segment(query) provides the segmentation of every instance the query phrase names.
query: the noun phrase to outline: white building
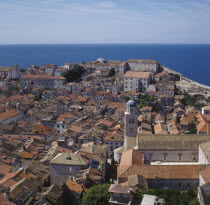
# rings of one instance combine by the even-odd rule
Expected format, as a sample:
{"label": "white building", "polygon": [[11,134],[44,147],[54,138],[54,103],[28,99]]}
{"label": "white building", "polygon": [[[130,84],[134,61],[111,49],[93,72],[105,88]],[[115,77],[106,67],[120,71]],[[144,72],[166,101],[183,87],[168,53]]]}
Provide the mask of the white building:
{"label": "white building", "polygon": [[25,75],[20,78],[20,88],[22,89],[28,87],[42,87],[50,89],[63,88],[63,85],[65,81],[65,78],[60,76],[41,75],[40,75]]}
{"label": "white building", "polygon": [[144,93],[147,89],[152,80],[152,74],[149,72],[131,71],[127,71],[124,75],[124,91],[127,92],[132,90],[139,91]]}
{"label": "white building", "polygon": [[45,67],[45,73],[54,74],[57,67],[56,65],[50,65],[52,64],[48,65]]}
{"label": "white building", "polygon": [[144,159],[145,163],[150,164],[157,163],[161,164],[168,163],[190,163],[205,164],[209,164],[208,158],[210,157],[210,141],[210,135],[199,135],[195,134],[189,135],[171,134],[145,135],[137,133],[138,129],[138,113],[137,113],[135,101],[131,100],[127,102],[125,116],[125,125],[124,142],[124,146],[119,148],[114,151],[115,160],[119,161],[122,153],[130,149],[136,149],[144,154]]}
{"label": "white building", "polygon": [[12,79],[19,78],[19,68],[18,66],[14,66],[12,67],[0,67],[0,79]]}
{"label": "white building", "polygon": [[69,63],[65,63],[63,67],[66,69],[71,69],[73,65],[74,64]]}
{"label": "white building", "polygon": [[130,59],[127,61],[131,70],[138,71],[145,71],[158,72],[160,68],[160,66],[159,62],[158,62],[154,60],[137,59],[136,59]]}
{"label": "white building", "polygon": [[124,137],[120,134],[116,132],[114,133],[112,133],[105,138],[104,140],[104,144],[107,144],[108,146],[108,155],[109,157],[113,157],[114,155],[114,150],[118,148],[123,146],[124,144]]}
{"label": "white building", "polygon": [[50,174],[51,184],[55,184],[60,185],[63,183],[65,183],[67,179],[69,179],[73,181],[75,181],[77,175],[81,169],[86,168],[86,164],[78,154],[74,153],[60,153],[54,157],[50,162]]}

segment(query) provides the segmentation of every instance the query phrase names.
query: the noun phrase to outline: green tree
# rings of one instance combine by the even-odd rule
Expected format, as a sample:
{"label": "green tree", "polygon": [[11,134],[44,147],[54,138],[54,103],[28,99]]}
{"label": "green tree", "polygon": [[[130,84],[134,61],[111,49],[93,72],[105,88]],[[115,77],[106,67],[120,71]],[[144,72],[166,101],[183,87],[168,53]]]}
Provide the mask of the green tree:
{"label": "green tree", "polygon": [[79,80],[84,72],[85,72],[85,70],[83,66],[77,64],[75,65],[74,65],[72,69],[68,70],[61,75],[66,78],[67,82],[73,82]]}
{"label": "green tree", "polygon": [[198,118],[194,117],[194,118],[191,122],[190,124],[189,122],[188,129],[189,133],[187,134],[197,134],[197,129],[196,125],[198,124]]}
{"label": "green tree", "polygon": [[115,76],[115,72],[116,73],[114,68],[111,68],[109,72],[107,77],[110,77]]}
{"label": "green tree", "polygon": [[181,191],[177,190],[163,189],[151,189],[147,190],[138,190],[135,196],[135,198],[143,198],[143,195],[146,194],[154,195],[165,200],[167,205],[197,205],[199,204],[197,198],[197,196],[195,190]]}
{"label": "green tree", "polygon": [[21,69],[20,72],[25,72],[26,70],[25,69]]}
{"label": "green tree", "polygon": [[180,81],[180,75],[179,74],[169,73],[169,75],[171,75],[173,80],[176,81]]}
{"label": "green tree", "polygon": [[83,196],[82,201],[82,205],[106,205],[110,204],[108,202],[110,197],[110,193],[108,193],[108,190],[110,186],[109,184],[104,184],[102,185],[98,185],[93,187],[89,189],[85,195]]}
{"label": "green tree", "polygon": [[180,75],[176,74],[174,76],[174,81],[180,81]]}

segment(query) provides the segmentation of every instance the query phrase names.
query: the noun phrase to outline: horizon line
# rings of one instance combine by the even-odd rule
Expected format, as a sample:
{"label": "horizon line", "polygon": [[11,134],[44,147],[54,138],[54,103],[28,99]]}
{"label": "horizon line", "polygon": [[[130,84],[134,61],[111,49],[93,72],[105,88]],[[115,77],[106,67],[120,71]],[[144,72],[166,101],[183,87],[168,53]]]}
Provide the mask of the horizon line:
{"label": "horizon line", "polygon": [[7,43],[9,44],[5,43],[0,43],[0,45],[210,45],[210,43]]}

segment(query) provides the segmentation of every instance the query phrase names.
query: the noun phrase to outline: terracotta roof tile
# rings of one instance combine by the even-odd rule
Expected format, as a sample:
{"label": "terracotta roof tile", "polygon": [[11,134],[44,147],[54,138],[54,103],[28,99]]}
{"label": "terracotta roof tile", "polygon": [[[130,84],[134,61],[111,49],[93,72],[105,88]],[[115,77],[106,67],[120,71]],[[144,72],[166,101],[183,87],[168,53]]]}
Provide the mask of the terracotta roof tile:
{"label": "terracotta roof tile", "polygon": [[51,80],[49,79],[58,80],[64,80],[65,78],[60,76],[56,76],[46,75],[25,75],[20,78],[22,79],[46,79]]}
{"label": "terracotta roof tile", "polygon": [[128,71],[124,74],[124,78],[150,78],[148,77],[152,74],[150,72],[146,72],[136,71]]}
{"label": "terracotta roof tile", "polygon": [[6,164],[0,163],[0,174],[5,175],[12,169],[12,166]]}
{"label": "terracotta roof tile", "polygon": [[[78,194],[82,193],[83,189],[82,185],[78,184],[78,183],[71,180],[67,180],[66,182],[66,186],[72,191]],[[86,192],[87,190],[85,187],[84,191]]]}
{"label": "terracotta roof tile", "polygon": [[136,164],[143,164],[144,160],[144,154],[137,150],[131,149],[130,150],[123,152],[122,155],[121,159],[120,166],[126,166]]}
{"label": "terracotta roof tile", "polygon": [[9,110],[5,112],[0,114],[0,120],[4,121],[5,120],[9,119],[20,114],[19,112],[13,109],[12,109],[10,110]]}
{"label": "terracotta roof tile", "polygon": [[135,174],[145,177],[147,179],[158,179],[156,178],[163,179],[198,179],[199,177],[199,172],[201,171],[202,167],[199,165],[132,165],[130,166],[126,166],[121,168],[119,165],[118,170],[118,177],[121,178],[128,178],[128,176]]}

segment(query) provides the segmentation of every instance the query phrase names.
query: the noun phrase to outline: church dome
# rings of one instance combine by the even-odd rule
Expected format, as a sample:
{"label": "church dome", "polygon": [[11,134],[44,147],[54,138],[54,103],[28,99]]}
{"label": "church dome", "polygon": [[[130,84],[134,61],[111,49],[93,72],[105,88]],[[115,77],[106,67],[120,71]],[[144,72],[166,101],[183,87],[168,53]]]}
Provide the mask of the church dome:
{"label": "church dome", "polygon": [[134,107],[136,107],[136,102],[133,100],[129,100],[126,105],[127,108]]}

